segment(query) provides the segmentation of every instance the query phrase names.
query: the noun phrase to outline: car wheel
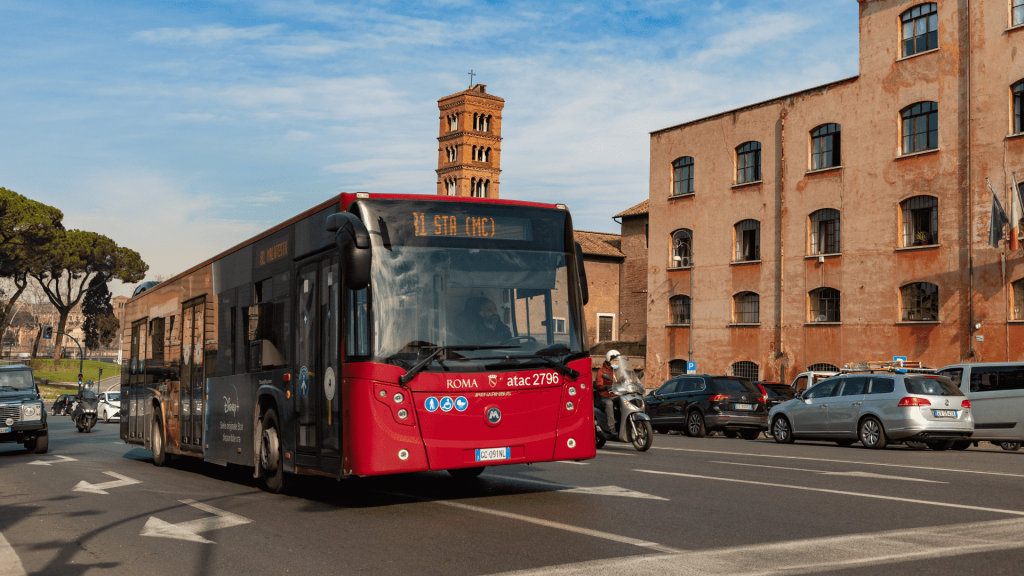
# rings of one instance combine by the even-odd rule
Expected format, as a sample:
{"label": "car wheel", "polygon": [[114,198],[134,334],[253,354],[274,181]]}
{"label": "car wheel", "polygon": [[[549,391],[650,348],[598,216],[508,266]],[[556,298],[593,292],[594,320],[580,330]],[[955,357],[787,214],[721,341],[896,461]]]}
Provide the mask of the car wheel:
{"label": "car wheel", "polygon": [[907,440],[909,441],[904,441],[905,446],[910,449],[915,450],[924,450],[928,448],[928,444],[923,441],[911,441]]}
{"label": "car wheel", "polygon": [[687,418],[687,424],[686,431],[688,436],[697,438],[704,437],[706,434],[705,423],[702,414],[697,410],[692,410]]}
{"label": "car wheel", "polygon": [[479,467],[456,469],[449,469],[447,472],[453,477],[460,480],[469,480],[478,477],[484,471],[485,467]]}
{"label": "car wheel", "polygon": [[752,429],[750,430],[743,430],[739,432],[740,437],[746,440],[755,440],[761,435],[761,431],[757,429]]}
{"label": "car wheel", "polygon": [[947,450],[952,447],[954,440],[946,440],[942,441],[938,441],[928,442],[927,444],[930,449],[937,451],[943,451]]}
{"label": "car wheel", "polygon": [[274,409],[268,409],[262,421],[262,431],[260,438],[259,465],[264,488],[270,493],[278,493],[282,491],[284,486],[282,448],[278,434],[278,421]]}
{"label": "car wheel", "polygon": [[838,446],[845,448],[852,446],[855,442],[854,440],[847,439],[843,439],[841,440],[837,440],[835,441]]}
{"label": "car wheel", "polygon": [[957,450],[966,450],[973,444],[969,441],[954,441],[952,449]]}
{"label": "car wheel", "polygon": [[725,430],[723,433],[725,437],[730,438],[737,438],[738,434],[738,431],[732,430]]}
{"label": "car wheel", "polygon": [[46,454],[48,451],[48,431],[44,430],[38,435],[30,441],[25,443],[24,445],[26,449],[36,454]]}
{"label": "car wheel", "polygon": [[792,443],[795,439],[792,432],[790,424],[787,418],[783,416],[779,416],[773,421],[771,429],[772,431],[772,436],[777,443]]}
{"label": "car wheel", "polygon": [[858,427],[858,435],[861,442],[865,447],[873,449],[883,449],[887,444],[887,440],[884,429],[879,421],[873,417],[868,417],[861,421]]}
{"label": "car wheel", "polygon": [[1003,450],[1010,451],[1017,451],[1021,448],[1021,443],[1017,442],[1003,442],[999,444]]}

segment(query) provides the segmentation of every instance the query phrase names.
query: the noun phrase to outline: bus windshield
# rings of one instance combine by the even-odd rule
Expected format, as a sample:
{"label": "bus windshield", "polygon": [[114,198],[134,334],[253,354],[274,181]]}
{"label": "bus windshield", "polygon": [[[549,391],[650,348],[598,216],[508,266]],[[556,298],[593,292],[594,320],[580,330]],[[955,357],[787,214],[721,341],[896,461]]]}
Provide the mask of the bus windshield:
{"label": "bus windshield", "polygon": [[525,367],[543,361],[540,356],[565,358],[583,352],[583,336],[574,253],[565,248],[567,218],[564,211],[497,205],[442,203],[437,201],[367,206],[367,222],[373,245],[372,281],[369,294],[351,294],[349,316],[357,328],[361,316],[366,318],[368,335],[349,334],[349,355],[372,355],[376,360],[408,368],[440,347],[452,349],[425,370],[470,371],[503,368]]}

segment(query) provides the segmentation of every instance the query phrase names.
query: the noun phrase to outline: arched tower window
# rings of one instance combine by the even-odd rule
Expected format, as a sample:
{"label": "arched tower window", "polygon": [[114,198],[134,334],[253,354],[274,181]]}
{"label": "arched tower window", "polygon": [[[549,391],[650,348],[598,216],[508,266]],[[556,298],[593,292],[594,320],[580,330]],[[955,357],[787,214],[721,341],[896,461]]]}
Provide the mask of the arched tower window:
{"label": "arched tower window", "polygon": [[693,266],[692,235],[692,231],[688,229],[681,229],[672,233],[672,248],[669,266],[671,268],[683,268]]}

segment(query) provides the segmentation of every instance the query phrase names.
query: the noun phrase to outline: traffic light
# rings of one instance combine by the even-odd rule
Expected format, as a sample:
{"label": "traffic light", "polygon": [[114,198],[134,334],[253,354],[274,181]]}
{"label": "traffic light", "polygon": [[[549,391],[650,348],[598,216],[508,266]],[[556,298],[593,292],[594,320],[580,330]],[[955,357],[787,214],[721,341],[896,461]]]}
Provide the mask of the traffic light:
{"label": "traffic light", "polygon": [[52,326],[48,326],[44,328],[44,332],[43,335],[44,339],[52,339],[53,331],[53,330]]}

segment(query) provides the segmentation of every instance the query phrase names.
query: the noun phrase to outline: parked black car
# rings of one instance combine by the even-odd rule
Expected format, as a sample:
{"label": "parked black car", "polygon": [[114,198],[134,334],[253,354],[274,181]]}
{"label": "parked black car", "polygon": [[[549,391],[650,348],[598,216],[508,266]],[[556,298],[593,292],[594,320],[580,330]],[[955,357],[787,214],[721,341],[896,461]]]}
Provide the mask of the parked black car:
{"label": "parked black car", "polygon": [[789,385],[780,383],[768,382],[758,382],[764,388],[767,393],[767,410],[769,411],[776,405],[783,403],[796,397],[797,391]]}
{"label": "parked black car", "polygon": [[75,395],[71,394],[61,394],[54,402],[49,413],[53,416],[70,414],[75,400]]}
{"label": "parked black car", "polygon": [[767,410],[761,390],[747,379],[730,376],[715,376],[704,374],[680,375],[667,381],[651,395],[645,398],[646,410],[656,431],[664,433],[670,430],[682,430],[687,436],[702,437],[709,431],[723,431],[726,436],[733,437],[737,435],[749,440],[755,440],[761,432],[767,430]]}

